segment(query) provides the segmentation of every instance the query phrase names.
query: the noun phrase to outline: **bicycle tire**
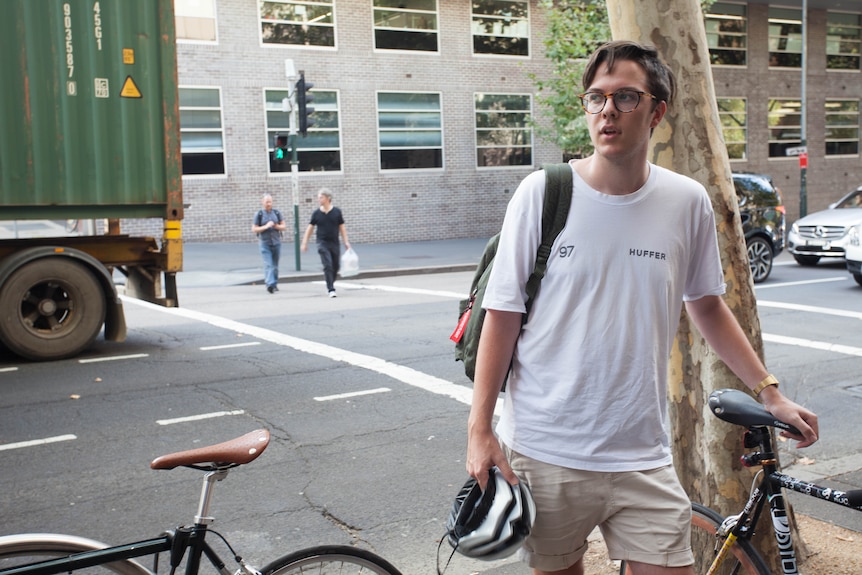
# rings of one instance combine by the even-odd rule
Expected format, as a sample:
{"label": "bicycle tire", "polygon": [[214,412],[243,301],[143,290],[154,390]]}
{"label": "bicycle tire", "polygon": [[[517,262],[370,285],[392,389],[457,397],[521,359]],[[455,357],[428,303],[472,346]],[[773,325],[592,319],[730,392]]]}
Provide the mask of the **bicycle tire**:
{"label": "bicycle tire", "polygon": [[275,560],[264,567],[261,571],[264,575],[296,575],[313,573],[319,575],[402,575],[390,562],[371,552],[360,548],[337,545],[323,545],[300,550]]}
{"label": "bicycle tire", "polygon": [[[32,563],[63,557],[76,553],[102,549],[110,546],[94,540],[70,535],[43,533],[29,533],[16,535],[0,536],[0,573],[6,570]],[[74,571],[75,575],[104,575],[108,573],[114,573],[118,575],[153,575],[152,571],[132,559],[129,559]]]}
{"label": "bicycle tire", "polygon": [[[716,546],[720,546],[716,533],[724,518],[719,513],[701,504],[692,502],[691,537],[691,544],[695,559],[693,570],[698,575],[707,573],[718,550]],[[729,553],[715,575],[772,575],[763,559],[748,540],[737,540],[731,548]],[[631,575],[623,561],[620,570],[620,575]]]}

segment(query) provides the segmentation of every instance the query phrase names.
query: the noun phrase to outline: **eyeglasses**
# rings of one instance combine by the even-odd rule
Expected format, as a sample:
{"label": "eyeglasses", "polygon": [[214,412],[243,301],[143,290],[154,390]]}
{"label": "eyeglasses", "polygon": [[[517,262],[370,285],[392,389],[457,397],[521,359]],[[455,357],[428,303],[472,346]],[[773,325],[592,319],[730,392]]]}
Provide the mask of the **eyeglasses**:
{"label": "eyeglasses", "polygon": [[612,93],[604,93],[591,91],[579,95],[584,111],[590,114],[598,114],[602,112],[608,99],[613,97],[614,105],[619,112],[624,113],[629,113],[635,110],[638,106],[642,96],[647,96],[658,102],[658,97],[646,92],[630,89],[622,89]]}

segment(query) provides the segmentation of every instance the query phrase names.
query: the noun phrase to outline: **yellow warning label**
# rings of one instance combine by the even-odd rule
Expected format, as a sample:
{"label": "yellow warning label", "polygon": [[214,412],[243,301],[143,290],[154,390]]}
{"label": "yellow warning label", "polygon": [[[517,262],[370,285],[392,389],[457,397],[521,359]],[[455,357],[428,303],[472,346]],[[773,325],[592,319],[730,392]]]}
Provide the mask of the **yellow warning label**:
{"label": "yellow warning label", "polygon": [[142,98],[142,95],[131,76],[127,76],[126,80],[125,80],[120,93],[120,97],[131,98]]}
{"label": "yellow warning label", "polygon": [[123,64],[135,64],[135,58],[134,49],[125,48],[122,52],[123,54]]}

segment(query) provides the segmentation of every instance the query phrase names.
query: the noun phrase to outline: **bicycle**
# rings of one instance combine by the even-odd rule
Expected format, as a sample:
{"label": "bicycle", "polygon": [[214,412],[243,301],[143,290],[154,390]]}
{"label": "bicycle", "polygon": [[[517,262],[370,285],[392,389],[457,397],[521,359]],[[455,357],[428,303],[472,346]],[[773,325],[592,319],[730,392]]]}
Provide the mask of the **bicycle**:
{"label": "bicycle", "polygon": [[[167,553],[170,575],[174,574],[185,558],[185,575],[198,575],[202,557],[206,557],[220,575],[295,575],[312,572],[319,575],[358,574],[381,575],[402,575],[391,563],[370,551],[345,545],[324,545],[303,549],[276,559],[259,570],[249,564],[235,552],[225,537],[208,527],[216,519],[209,515],[215,484],[225,479],[230,469],[252,462],[265,450],[270,440],[269,430],[261,429],[219,444],[164,455],[152,461],[150,467],[157,470],[169,470],[180,466],[205,471],[198,508],[192,525],[176,527],[154,538],[116,546],[112,546],[82,537],[54,534],[19,534],[0,537],[0,575],[52,575],[62,573],[104,573],[105,569],[119,575],[158,575],[161,553]],[[209,532],[219,537],[239,566],[232,572],[205,539]],[[135,559],[152,555],[152,570]]]}
{"label": "bicycle", "polygon": [[[739,390],[724,389],[711,392],[708,401],[709,408],[715,416],[730,423],[746,427],[743,444],[745,448],[755,450],[741,456],[744,467],[761,467],[754,478],[750,496],[740,513],[725,517],[707,506],[692,501],[691,540],[695,558],[694,572],[698,574],[715,575],[739,574],[752,575],[772,575],[766,563],[752,543],[765,503],[769,502],[773,529],[778,545],[783,575],[798,575],[796,555],[781,488],[854,509],[862,512],[862,489],[845,492],[824,487],[798,479],[778,471],[770,427],[797,433],[796,428],[775,418],[751,396]],[[620,569],[620,575],[629,574],[624,561]]]}

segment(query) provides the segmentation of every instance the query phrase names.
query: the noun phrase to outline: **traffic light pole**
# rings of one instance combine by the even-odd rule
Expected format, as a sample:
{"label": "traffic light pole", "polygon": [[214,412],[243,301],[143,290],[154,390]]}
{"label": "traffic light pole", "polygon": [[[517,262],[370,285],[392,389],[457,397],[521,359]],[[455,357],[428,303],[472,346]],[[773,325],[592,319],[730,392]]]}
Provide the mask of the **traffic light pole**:
{"label": "traffic light pole", "polygon": [[[291,120],[291,128],[289,138],[289,143],[291,151],[291,178],[293,205],[294,223],[295,266],[296,271],[301,271],[300,238],[299,219],[299,166],[297,150],[297,136],[295,127],[295,123]],[[291,117],[295,116],[296,111],[291,111]]]}

